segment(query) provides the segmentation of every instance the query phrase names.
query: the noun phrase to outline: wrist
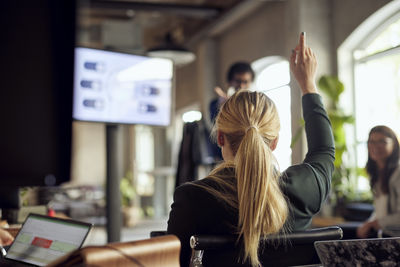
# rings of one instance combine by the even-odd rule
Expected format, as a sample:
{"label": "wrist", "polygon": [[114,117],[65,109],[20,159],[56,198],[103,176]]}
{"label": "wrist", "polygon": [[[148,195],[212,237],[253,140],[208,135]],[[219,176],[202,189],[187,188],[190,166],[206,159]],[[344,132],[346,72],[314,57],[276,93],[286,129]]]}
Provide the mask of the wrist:
{"label": "wrist", "polygon": [[317,93],[317,90],[315,84],[309,84],[301,86],[301,88],[303,95],[306,94],[313,93]]}
{"label": "wrist", "polygon": [[311,79],[308,78],[304,79],[297,79],[298,81],[298,83],[303,93],[304,92],[316,92],[316,88],[315,79]]}

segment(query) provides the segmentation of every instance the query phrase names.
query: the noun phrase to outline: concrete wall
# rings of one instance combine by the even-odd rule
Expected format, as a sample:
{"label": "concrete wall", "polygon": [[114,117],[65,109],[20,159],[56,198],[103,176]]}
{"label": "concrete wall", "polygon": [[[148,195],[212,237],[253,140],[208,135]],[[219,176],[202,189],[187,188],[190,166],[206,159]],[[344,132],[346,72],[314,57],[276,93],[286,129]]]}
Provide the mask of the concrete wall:
{"label": "concrete wall", "polygon": [[175,71],[176,79],[176,109],[179,109],[197,102],[200,97],[199,94],[200,90],[198,85],[197,64],[199,60],[198,58],[195,62],[183,67],[178,68],[177,67]]}
{"label": "concrete wall", "polygon": [[335,0],[330,2],[332,2],[333,26],[332,32],[333,42],[333,47],[337,49],[354,30],[366,19],[376,11],[391,1],[389,0]]}
{"label": "concrete wall", "polygon": [[73,134],[72,157],[72,166],[71,177],[74,184],[88,184],[99,185],[104,184],[106,172],[106,151],[105,142],[106,136],[105,125],[100,123],[74,122],[73,125]]}
{"label": "concrete wall", "polygon": [[226,73],[231,63],[242,60],[251,62],[261,57],[269,55],[274,55],[289,56],[288,52],[284,46],[285,42],[285,31],[284,27],[285,17],[285,9],[287,6],[287,2],[272,2],[257,11],[247,18],[244,19],[231,26],[231,28],[216,39],[218,47],[218,56],[219,74],[218,81],[221,86],[226,85]]}

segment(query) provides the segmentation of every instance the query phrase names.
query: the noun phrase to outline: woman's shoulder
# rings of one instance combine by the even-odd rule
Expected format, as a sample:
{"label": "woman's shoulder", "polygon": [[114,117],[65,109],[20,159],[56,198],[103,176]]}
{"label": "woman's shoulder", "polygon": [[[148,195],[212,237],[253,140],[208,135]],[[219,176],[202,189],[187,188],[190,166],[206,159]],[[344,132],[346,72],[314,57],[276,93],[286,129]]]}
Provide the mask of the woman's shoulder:
{"label": "woman's shoulder", "polygon": [[283,180],[284,181],[288,181],[293,178],[300,177],[304,177],[302,176],[309,177],[314,175],[310,175],[315,172],[314,169],[311,164],[304,162],[302,163],[289,166],[286,170],[285,170],[281,173],[281,177]]}
{"label": "woman's shoulder", "polygon": [[213,177],[207,177],[193,182],[186,183],[176,188],[174,195],[174,200],[183,199],[190,199],[194,201],[198,201],[198,199],[206,199],[213,202],[216,200],[220,201],[221,195],[228,195],[235,194],[235,177],[225,177],[220,179]]}
{"label": "woman's shoulder", "polygon": [[200,193],[203,192],[207,192],[207,189],[216,189],[220,187],[221,185],[214,179],[210,177],[207,177],[202,179],[191,182],[188,182],[183,184],[176,188],[176,191],[181,192],[179,191],[192,192],[196,192]]}

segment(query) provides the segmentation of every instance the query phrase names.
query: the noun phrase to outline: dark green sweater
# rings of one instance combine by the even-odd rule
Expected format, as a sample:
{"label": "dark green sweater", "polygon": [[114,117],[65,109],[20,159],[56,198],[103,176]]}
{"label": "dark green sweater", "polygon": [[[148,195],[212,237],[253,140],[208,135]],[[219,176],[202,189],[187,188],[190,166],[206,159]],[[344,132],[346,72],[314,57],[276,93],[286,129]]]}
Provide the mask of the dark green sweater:
{"label": "dark green sweater", "polygon": [[312,216],[318,212],[328,195],[330,190],[331,177],[334,169],[334,160],[335,150],[332,129],[328,117],[321,101],[321,97],[317,94],[308,94],[302,97],[303,115],[305,122],[305,128],[307,139],[308,151],[304,160],[301,164],[291,166],[283,173],[284,185],[283,191],[288,197],[292,214],[292,219],[291,223],[294,230],[305,230],[311,223]]}
{"label": "dark green sweater", "polygon": [[[321,101],[321,97],[317,94],[308,94],[302,97],[303,111],[308,147],[308,152],[302,164],[292,166],[282,173],[282,189],[289,201],[290,215],[288,223],[291,230],[303,230],[309,226],[313,215],[318,212],[329,193],[330,187],[330,181],[334,166],[334,144],[332,131],[330,123]],[[212,235],[236,233],[236,228],[238,220],[238,211],[228,206],[204,189],[190,182],[179,187],[175,190],[173,202],[168,222],[168,233],[177,235],[181,241],[181,266],[188,266],[191,250],[189,244],[190,235],[199,234],[205,234]],[[215,188],[219,190],[227,190],[208,178],[203,178],[195,183]],[[204,263],[210,263],[217,259],[221,259],[221,254],[206,253],[204,257]],[[234,170],[226,168],[225,175],[231,173],[231,181],[235,183]]]}

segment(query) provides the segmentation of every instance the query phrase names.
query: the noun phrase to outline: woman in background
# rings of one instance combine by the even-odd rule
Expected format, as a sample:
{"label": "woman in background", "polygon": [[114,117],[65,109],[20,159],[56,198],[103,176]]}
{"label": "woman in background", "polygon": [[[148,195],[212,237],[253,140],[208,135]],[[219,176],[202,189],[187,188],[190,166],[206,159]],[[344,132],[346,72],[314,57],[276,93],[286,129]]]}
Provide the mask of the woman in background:
{"label": "woman in background", "polygon": [[[370,130],[368,141],[368,160],[366,165],[366,169],[370,179],[370,183],[373,194],[374,202],[374,212],[370,219],[357,229],[357,234],[358,238],[376,237],[376,231],[382,229],[385,234],[393,235],[393,231],[400,229],[400,181],[399,142],[393,130],[386,126],[375,126]],[[375,237],[371,234],[375,232]]]}
{"label": "woman in background", "polygon": [[334,158],[334,144],[331,126],[320,97],[317,93],[315,84],[316,58],[312,51],[305,43],[305,34],[301,33],[298,46],[292,51],[290,62],[291,69],[299,84],[302,92],[303,114],[307,136],[308,152],[303,163],[289,167],[283,174],[279,172],[272,152],[277,145],[280,123],[275,105],[264,93],[245,90],[238,91],[223,104],[216,119],[215,126],[217,143],[221,148],[224,161],[211,172],[209,176],[196,182],[184,184],[176,189],[168,223],[168,233],[178,236],[181,242],[181,266],[188,266],[191,252],[189,244],[190,236],[197,234],[217,235],[230,234],[237,234],[240,241],[240,248],[223,259],[221,253],[209,251],[203,255],[204,266],[259,266],[259,242],[261,237],[287,230],[304,230],[309,226],[313,215],[318,212],[329,191]]}

